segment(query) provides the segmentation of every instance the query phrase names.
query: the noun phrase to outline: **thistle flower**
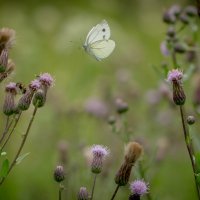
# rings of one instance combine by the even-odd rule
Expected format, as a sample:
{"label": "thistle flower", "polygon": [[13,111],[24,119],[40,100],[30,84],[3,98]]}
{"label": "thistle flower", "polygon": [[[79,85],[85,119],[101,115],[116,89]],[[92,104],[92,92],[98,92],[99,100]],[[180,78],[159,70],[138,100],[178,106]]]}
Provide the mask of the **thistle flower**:
{"label": "thistle flower", "polygon": [[59,166],[61,165],[57,166],[54,172],[54,180],[57,182],[62,182],[65,178],[65,174],[63,166]]}
{"label": "thistle flower", "polygon": [[91,163],[91,171],[96,174],[100,173],[102,171],[103,163],[104,160],[109,153],[110,152],[108,148],[104,146],[100,145],[94,145],[91,147],[91,151],[93,156]]}
{"label": "thistle flower", "polygon": [[133,166],[140,156],[143,150],[143,148],[139,143],[135,142],[131,142],[127,144],[125,148],[125,154],[124,161],[117,173],[115,177],[115,183],[119,185],[120,186],[125,186],[128,182],[130,177],[131,171]]}
{"label": "thistle flower", "polygon": [[53,86],[54,80],[50,74],[48,73],[42,73],[44,74],[40,74],[40,77],[39,75],[38,79],[41,84],[41,89],[38,90],[35,94],[33,100],[33,105],[39,107],[45,106],[44,105],[46,101],[46,98],[47,92],[50,86],[51,88],[52,84]]}
{"label": "thistle flower", "polygon": [[177,69],[172,69],[174,70],[169,71],[167,80],[173,84],[173,99],[175,104],[178,105],[183,105],[185,102],[186,98],[182,85],[183,74],[182,71],[181,71]]}
{"label": "thistle flower", "polygon": [[78,200],[89,200],[89,194],[86,188],[85,187],[81,187],[79,191],[77,196]]}
{"label": "thistle flower", "polygon": [[19,99],[18,106],[19,109],[25,111],[23,110],[27,110],[30,106],[35,90],[36,92],[39,89],[41,84],[40,83],[37,79],[32,81],[31,82],[29,85],[29,87],[25,94]]}
{"label": "thistle flower", "polygon": [[48,88],[52,86],[54,82],[54,80],[50,74],[48,73],[42,73],[44,74],[40,74],[39,79],[39,80],[43,86],[44,86]]}
{"label": "thistle flower", "polygon": [[140,196],[142,196],[146,194],[148,192],[149,188],[148,184],[146,183],[142,180],[137,180],[133,181],[130,185],[131,195],[129,196],[129,200],[134,200],[138,199],[139,200],[140,198]]}
{"label": "thistle flower", "polygon": [[16,97],[17,91],[16,83],[12,82],[11,82],[6,86],[5,90],[6,94],[4,102],[3,111],[5,115],[9,115],[8,116],[13,114],[14,113],[15,113],[16,108],[14,100],[15,95]]}

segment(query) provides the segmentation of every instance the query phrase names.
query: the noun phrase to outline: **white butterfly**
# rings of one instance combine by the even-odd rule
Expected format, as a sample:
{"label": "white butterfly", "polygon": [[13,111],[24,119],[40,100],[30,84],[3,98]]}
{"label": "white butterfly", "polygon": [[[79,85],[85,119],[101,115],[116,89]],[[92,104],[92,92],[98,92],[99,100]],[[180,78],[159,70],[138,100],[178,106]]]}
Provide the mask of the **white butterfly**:
{"label": "white butterfly", "polygon": [[93,56],[99,61],[107,57],[111,54],[115,47],[115,43],[113,40],[109,40],[110,36],[110,28],[106,20],[103,20],[103,21],[92,28],[89,32],[87,36],[84,44],[83,47],[87,53]]}

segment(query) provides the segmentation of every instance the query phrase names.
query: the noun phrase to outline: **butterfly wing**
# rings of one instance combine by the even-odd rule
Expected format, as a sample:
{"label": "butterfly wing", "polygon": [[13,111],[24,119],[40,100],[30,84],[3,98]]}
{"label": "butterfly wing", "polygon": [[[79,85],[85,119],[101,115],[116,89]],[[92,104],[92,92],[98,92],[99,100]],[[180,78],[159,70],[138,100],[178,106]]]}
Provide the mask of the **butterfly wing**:
{"label": "butterfly wing", "polygon": [[86,40],[84,46],[88,46],[89,44],[94,43],[101,40],[108,40],[110,37],[110,28],[106,20],[103,20],[103,21],[92,28],[89,32],[86,38]]}
{"label": "butterfly wing", "polygon": [[113,51],[115,47],[115,42],[112,40],[99,40],[101,41],[97,41],[91,44],[89,49],[88,53],[95,57],[98,61],[100,61],[105,58],[109,56]]}

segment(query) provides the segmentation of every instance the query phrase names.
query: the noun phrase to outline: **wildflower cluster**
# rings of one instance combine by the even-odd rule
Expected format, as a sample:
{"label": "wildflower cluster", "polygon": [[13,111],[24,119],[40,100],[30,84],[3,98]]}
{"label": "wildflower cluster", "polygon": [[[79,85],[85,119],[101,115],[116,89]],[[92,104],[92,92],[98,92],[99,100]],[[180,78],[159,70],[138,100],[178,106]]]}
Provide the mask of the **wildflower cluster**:
{"label": "wildflower cluster", "polygon": [[[46,99],[48,89],[51,87],[54,81],[50,74],[44,73],[39,75],[36,79],[32,80],[27,87],[21,82],[10,82],[6,84],[5,89],[5,94],[3,106],[3,112],[6,118],[5,128],[0,136],[0,150],[1,154],[0,156],[3,168],[1,168],[0,174],[0,186],[4,182],[8,175],[15,165],[17,163],[29,154],[20,155],[26,141],[28,134],[29,133],[38,108],[44,106]],[[15,39],[15,31],[11,29],[7,28],[2,28],[0,31],[0,83],[4,80],[14,71],[15,67],[14,63],[9,57],[9,52],[13,46]],[[22,117],[22,113],[30,108],[31,103],[33,104],[34,110],[29,122],[28,126],[23,136],[18,148],[15,153],[13,160],[9,161],[6,155],[6,146],[11,139]]]}

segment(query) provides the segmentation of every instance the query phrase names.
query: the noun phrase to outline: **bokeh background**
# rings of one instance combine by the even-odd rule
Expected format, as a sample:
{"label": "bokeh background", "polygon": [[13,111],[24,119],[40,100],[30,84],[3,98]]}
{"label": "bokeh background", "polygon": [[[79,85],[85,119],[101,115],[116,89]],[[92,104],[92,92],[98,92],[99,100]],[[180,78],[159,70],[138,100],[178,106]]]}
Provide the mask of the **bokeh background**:
{"label": "bokeh background", "polygon": [[[190,1],[154,0],[143,1],[139,0],[94,0],[80,1],[76,0],[60,1],[46,1],[32,0],[28,1],[1,1],[0,12],[0,26],[16,29],[16,43],[10,55],[16,64],[15,73],[1,85],[1,100],[3,101],[4,94],[3,89],[6,83],[10,81],[22,82],[27,85],[37,75],[43,72],[49,72],[55,79],[55,85],[49,91],[46,105],[38,112],[23,152],[30,152],[30,154],[21,164],[16,166],[0,190],[0,200],[31,200],[58,199],[58,186],[53,179],[53,171],[58,162],[58,144],[61,140],[67,142],[68,150],[66,182],[66,190],[63,194],[63,199],[75,200],[77,192],[82,185],[91,188],[93,176],[90,172],[85,153],[88,146],[95,144],[102,144],[107,146],[112,150],[109,160],[106,164],[103,174],[99,177],[95,191],[95,199],[110,199],[115,188],[114,177],[123,159],[124,150],[124,143],[118,135],[112,133],[112,129],[106,121],[111,114],[116,116],[115,103],[116,98],[121,98],[128,103],[130,109],[126,115],[127,125],[131,133],[131,140],[140,141],[144,146],[144,158],[147,168],[147,180],[150,185],[150,191],[154,199],[171,200],[182,200],[195,199],[195,187],[189,157],[184,143],[178,110],[167,101],[161,98],[158,91],[162,90],[163,81],[154,68],[163,62],[163,57],[160,51],[160,43],[165,38],[166,26],[162,21],[162,15],[165,10],[174,3],[184,6],[195,2]],[[116,47],[111,56],[101,62],[95,60],[84,52],[82,45],[89,30],[103,19],[106,19],[111,27],[111,37],[116,43]],[[11,158],[17,147],[25,130],[33,108],[23,114],[22,119],[12,140],[7,147],[8,157]],[[128,186],[120,189],[116,199],[128,199],[129,191]],[[134,169],[130,180],[138,179],[138,173]],[[5,118],[2,114],[0,123],[2,129]],[[188,108],[191,102],[188,97]]]}

